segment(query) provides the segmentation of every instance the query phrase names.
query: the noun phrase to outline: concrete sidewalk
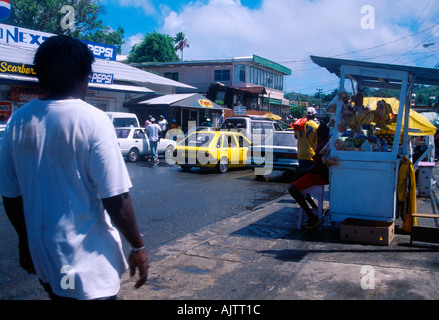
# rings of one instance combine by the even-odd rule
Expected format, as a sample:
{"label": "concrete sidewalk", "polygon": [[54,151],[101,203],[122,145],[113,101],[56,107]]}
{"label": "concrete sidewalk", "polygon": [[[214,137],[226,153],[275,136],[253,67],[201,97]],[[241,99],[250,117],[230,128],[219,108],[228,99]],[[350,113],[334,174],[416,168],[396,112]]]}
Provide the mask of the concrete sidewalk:
{"label": "concrete sidewalk", "polygon": [[[170,299],[201,300],[258,300],[305,299],[439,299],[439,245],[420,243],[410,244],[410,236],[400,231],[401,220],[398,218],[395,238],[389,246],[381,246],[341,243],[338,229],[332,231],[326,218],[324,231],[303,232],[296,230],[298,206],[288,194],[280,198],[215,224],[160,247],[156,252],[150,252],[150,271],[148,283],[138,290],[133,289],[134,280],[125,273],[119,298],[129,300],[166,300]],[[431,189],[431,198],[417,198],[418,213],[438,213],[439,188],[435,183]],[[417,224],[438,226],[437,221],[420,219]],[[436,167],[432,176],[439,176]]]}

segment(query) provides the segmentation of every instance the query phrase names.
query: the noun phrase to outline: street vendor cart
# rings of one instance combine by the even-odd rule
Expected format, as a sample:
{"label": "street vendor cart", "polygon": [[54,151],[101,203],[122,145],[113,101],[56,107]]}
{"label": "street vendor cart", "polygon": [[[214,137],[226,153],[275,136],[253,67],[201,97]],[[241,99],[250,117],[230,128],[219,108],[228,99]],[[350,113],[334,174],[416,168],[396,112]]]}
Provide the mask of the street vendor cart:
{"label": "street vendor cart", "polygon": [[[328,108],[334,112],[333,135],[329,146],[330,178],[330,200],[329,217],[333,225],[340,223],[348,218],[393,222],[397,217],[398,204],[397,200],[398,174],[401,161],[404,156],[410,158],[409,131],[409,117],[411,90],[414,84],[439,85],[439,70],[425,68],[375,63],[322,57],[311,56],[312,61],[340,78],[339,95],[333,100]],[[348,99],[345,87],[345,83],[362,88],[369,87],[383,89],[395,89],[400,90],[398,114],[386,109],[386,103],[381,104],[381,110],[375,111],[368,108],[357,101],[358,96]],[[372,124],[375,128],[388,131],[388,125],[393,124],[394,128],[392,139],[388,144],[381,142],[378,147],[363,137],[364,144],[358,145],[354,133],[360,137],[365,134],[361,132],[363,124]],[[349,144],[343,134],[347,130],[354,132],[349,138]]]}

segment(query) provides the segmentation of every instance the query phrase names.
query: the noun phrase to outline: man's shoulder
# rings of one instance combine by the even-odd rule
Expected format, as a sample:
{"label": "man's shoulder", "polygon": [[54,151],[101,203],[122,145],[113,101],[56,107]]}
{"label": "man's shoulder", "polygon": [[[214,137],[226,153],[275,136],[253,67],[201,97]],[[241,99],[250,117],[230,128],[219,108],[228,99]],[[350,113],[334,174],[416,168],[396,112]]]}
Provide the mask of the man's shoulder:
{"label": "man's shoulder", "polygon": [[319,126],[319,124],[312,120],[308,120],[307,123],[307,125],[312,127],[314,128],[318,128]]}

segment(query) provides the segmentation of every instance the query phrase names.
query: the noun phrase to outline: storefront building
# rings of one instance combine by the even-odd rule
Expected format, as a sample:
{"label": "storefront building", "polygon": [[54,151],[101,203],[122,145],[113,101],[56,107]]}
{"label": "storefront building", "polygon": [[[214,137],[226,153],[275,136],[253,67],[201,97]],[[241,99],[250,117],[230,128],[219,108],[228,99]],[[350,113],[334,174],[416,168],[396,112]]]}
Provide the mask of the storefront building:
{"label": "storefront building", "polygon": [[[283,117],[289,114],[290,102],[284,98],[284,91],[285,77],[291,75],[291,70],[280,64],[256,55],[249,57],[239,58],[161,63],[132,64],[147,71],[152,71],[164,77],[191,85],[197,88],[198,93],[205,94],[207,98],[231,109],[239,105],[251,110],[257,110],[275,113]],[[177,92],[187,92],[186,90],[178,88]]]}
{"label": "storefront building", "polygon": [[[207,99],[203,95],[196,93],[182,93],[178,94],[172,94],[155,97],[129,105],[129,111],[138,114],[140,110],[147,110],[148,115],[152,115],[156,119],[162,114],[168,121],[170,123],[174,120],[179,129],[186,133],[190,129],[189,127],[191,124],[195,126],[200,126],[204,123],[210,122],[213,127],[219,128],[222,122],[225,108]],[[141,122],[147,119],[139,118]]]}

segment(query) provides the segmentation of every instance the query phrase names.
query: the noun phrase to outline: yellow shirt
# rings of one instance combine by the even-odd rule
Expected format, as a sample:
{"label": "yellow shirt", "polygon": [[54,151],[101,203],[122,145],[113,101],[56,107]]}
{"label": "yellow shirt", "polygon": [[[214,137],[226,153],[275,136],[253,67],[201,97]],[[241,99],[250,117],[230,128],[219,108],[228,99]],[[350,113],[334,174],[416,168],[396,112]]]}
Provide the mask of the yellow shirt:
{"label": "yellow shirt", "polygon": [[298,142],[298,159],[303,160],[308,160],[312,161],[314,156],[317,145],[317,129],[319,126],[317,123],[311,120],[308,120],[303,130],[296,133],[296,135]]}

